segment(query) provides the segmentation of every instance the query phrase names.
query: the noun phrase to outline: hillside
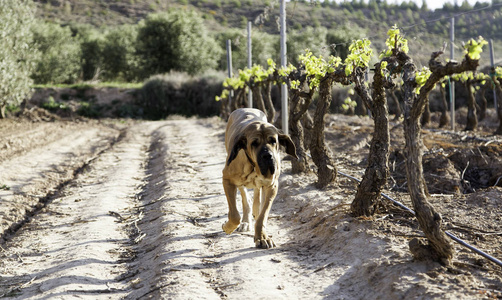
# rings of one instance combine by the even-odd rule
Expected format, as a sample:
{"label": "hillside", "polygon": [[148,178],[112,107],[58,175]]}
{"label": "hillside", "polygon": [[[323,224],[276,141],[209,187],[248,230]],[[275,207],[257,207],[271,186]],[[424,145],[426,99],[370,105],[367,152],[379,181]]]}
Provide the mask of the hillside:
{"label": "hillside", "polygon": [[[293,1],[287,4],[288,18],[288,27],[295,29],[300,29],[308,26],[332,28],[352,23],[364,28],[371,28],[372,33],[386,28],[396,23],[405,28],[411,33],[427,32],[436,35],[449,35],[449,18],[456,15],[456,33],[458,38],[468,38],[474,34],[496,39],[502,39],[502,1],[496,0],[492,1],[492,7],[486,8],[488,4],[478,2],[474,7],[464,2],[460,7],[445,3],[442,9],[430,10],[425,7],[419,7],[412,2],[399,5],[392,4],[375,0],[370,0],[368,4],[363,1],[346,2],[339,5],[333,2],[327,1],[321,4],[316,1]],[[186,8],[198,10],[209,23],[219,24],[223,27],[239,28],[244,26],[247,20],[251,20],[262,29],[270,33],[277,33],[276,17],[280,14],[278,1],[262,0],[253,1],[249,0],[197,0],[193,1],[183,0],[146,0],[142,1],[130,0],[34,0],[38,6],[38,14],[43,18],[64,23],[73,22],[92,24],[96,26],[135,23],[145,17],[148,13],[175,8]]]}
{"label": "hillside", "polygon": [[[401,5],[389,4],[385,1],[372,0],[368,1],[355,1],[338,4],[327,0],[321,4],[317,1],[292,1],[287,4],[287,20],[289,31],[304,29],[308,27],[324,27],[330,30],[357,30],[370,38],[378,51],[382,49],[386,36],[386,32],[393,24],[398,24],[410,41],[411,55],[417,60],[425,62],[432,51],[435,51],[442,47],[443,43],[450,40],[450,18],[456,15],[455,22],[456,57],[460,56],[461,42],[480,35],[488,39],[494,39],[496,53],[502,49],[502,0],[492,0],[492,7],[487,8],[488,4],[477,3],[473,8],[466,2],[459,6],[445,4],[442,9],[430,10],[425,7],[419,7],[412,2],[405,2]],[[146,0],[142,1],[132,0],[34,0],[38,7],[37,13],[41,18],[62,24],[75,23],[91,24],[97,27],[104,27],[128,23],[132,24],[137,23],[150,13],[172,9],[194,9],[204,17],[210,30],[217,32],[229,28],[244,28],[249,19],[254,23],[254,29],[278,35],[279,2],[267,0],[192,0]],[[485,51],[486,59],[482,59],[482,64],[489,64],[488,51]]]}

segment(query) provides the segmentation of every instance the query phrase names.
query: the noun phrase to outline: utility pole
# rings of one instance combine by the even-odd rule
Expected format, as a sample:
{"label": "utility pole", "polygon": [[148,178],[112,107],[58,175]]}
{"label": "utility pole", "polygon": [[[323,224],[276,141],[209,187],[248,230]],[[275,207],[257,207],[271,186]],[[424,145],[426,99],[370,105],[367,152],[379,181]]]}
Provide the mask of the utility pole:
{"label": "utility pole", "polygon": [[[280,42],[281,66],[286,68],[287,61],[286,56],[287,52],[286,43],[286,5],[285,0],[281,0],[280,5]],[[285,134],[289,134],[289,124],[288,117],[289,113],[288,108],[288,92],[287,85],[283,83],[281,86],[281,100],[282,122],[282,129]]]}
{"label": "utility pole", "polygon": [[[449,83],[450,91],[450,99],[451,119],[451,128],[453,132],[455,129],[455,83],[450,80],[450,85]],[[455,19],[453,16],[451,19],[451,28],[450,35],[451,33],[450,40],[450,60],[454,60],[454,29]]]}
{"label": "utility pole", "polygon": [[[227,61],[228,76],[229,78],[233,77],[232,66],[232,56],[231,45],[231,41],[229,38],[226,42]],[[233,90],[230,90],[228,98],[229,104],[232,102]],[[232,107],[231,104],[230,107]]]}
{"label": "utility pole", "polygon": [[[251,33],[251,21],[248,21],[247,26],[247,33],[248,61],[248,67],[249,69],[252,68],[252,52]],[[253,107],[253,98],[251,89],[249,87],[248,96],[248,107],[251,108]]]}
{"label": "utility pole", "polygon": [[[492,70],[494,73],[495,68],[494,57],[493,40],[489,38],[490,57]],[[493,88],[493,92],[494,106],[496,112],[498,109],[498,104],[497,99],[496,90],[497,89]]]}

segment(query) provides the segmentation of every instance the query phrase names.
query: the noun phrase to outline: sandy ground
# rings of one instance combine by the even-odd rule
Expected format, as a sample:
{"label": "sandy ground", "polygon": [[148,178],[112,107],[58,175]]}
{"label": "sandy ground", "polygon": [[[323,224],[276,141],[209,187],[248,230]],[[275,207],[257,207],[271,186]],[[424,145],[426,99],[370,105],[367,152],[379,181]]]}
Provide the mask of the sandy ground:
{"label": "sandy ground", "polygon": [[[12,299],[412,299],[502,299],[502,268],[455,244],[456,254],[453,266],[445,267],[433,262],[414,261],[408,249],[408,240],[422,235],[412,215],[384,201],[375,218],[353,218],[348,211],[358,186],[349,179],[339,175],[336,183],[323,190],[314,188],[315,174],[292,175],[290,161],[284,160],[279,193],[273,206],[268,228],[278,247],[269,250],[255,249],[252,233],[225,235],[220,228],[226,218],[227,208],[220,177],[225,159],[223,138],[225,123],[217,118],[201,119],[174,118],[159,122],[75,121],[34,122],[24,119],[0,120],[0,296]],[[498,150],[502,141],[481,131],[472,134],[427,130],[426,135],[430,159],[435,166],[443,155],[452,166],[430,171],[431,201],[443,215],[449,231],[502,260],[502,185],[481,188],[466,184],[470,168],[454,166],[468,148],[495,170],[502,162]],[[340,171],[360,178],[364,171],[372,124],[369,118],[334,115],[328,118],[327,137]],[[387,193],[411,207],[400,177],[400,127],[395,123],[392,128],[393,136],[392,176]],[[460,192],[439,192],[438,188],[458,179]]]}

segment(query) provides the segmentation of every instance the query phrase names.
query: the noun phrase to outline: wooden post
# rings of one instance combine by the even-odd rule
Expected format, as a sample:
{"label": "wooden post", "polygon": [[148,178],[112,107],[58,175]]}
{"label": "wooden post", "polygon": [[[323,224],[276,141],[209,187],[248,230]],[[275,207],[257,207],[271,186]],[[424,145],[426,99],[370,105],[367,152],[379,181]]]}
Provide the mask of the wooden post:
{"label": "wooden post", "polygon": [[[449,83],[450,91],[450,100],[451,120],[451,130],[454,131],[455,129],[455,83],[450,80],[450,85]],[[453,17],[451,18],[450,45],[450,60],[454,60],[454,30],[455,18]]]}
{"label": "wooden post", "polygon": [[[286,5],[285,0],[281,0],[280,5],[280,36],[281,66],[285,68],[287,64],[287,60],[286,56],[287,52],[286,43]],[[289,134],[288,105],[288,90],[286,84],[281,84],[281,100],[282,122],[282,129],[285,134]]]}
{"label": "wooden post", "polygon": [[[248,61],[248,68],[251,68],[252,66],[252,52],[251,33],[251,21],[248,21],[247,28],[247,33]],[[248,97],[248,107],[251,108],[253,107],[253,97],[251,88],[249,88]]]}

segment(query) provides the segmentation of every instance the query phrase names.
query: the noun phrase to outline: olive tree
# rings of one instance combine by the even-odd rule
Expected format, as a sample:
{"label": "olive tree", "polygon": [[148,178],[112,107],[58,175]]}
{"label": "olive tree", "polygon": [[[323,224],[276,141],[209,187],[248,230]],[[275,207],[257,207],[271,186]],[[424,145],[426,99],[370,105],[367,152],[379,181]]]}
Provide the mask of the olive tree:
{"label": "olive tree", "polygon": [[62,27],[58,24],[42,22],[38,22],[33,31],[34,39],[36,47],[41,54],[36,61],[36,67],[31,76],[35,82],[40,84],[53,83],[70,83],[74,82],[78,79],[80,71],[80,44],[72,37],[72,33],[69,27]]}
{"label": "olive tree", "polygon": [[31,94],[31,87],[32,82],[30,75],[34,66],[34,60],[37,54],[36,50],[32,47],[33,37],[31,32],[31,28],[35,19],[34,12],[34,6],[31,1],[25,0],[0,0],[0,38],[2,45],[0,48],[0,118],[4,118],[6,107],[10,105],[18,105]]}
{"label": "olive tree", "polygon": [[150,14],[139,26],[137,42],[137,51],[143,70],[143,76],[147,77],[154,74],[166,73],[172,70],[186,72],[191,75],[199,74],[209,69],[215,69],[222,49],[209,34],[203,22],[203,20],[195,11],[178,10],[174,10],[166,13],[160,13]]}
{"label": "olive tree", "polygon": [[90,27],[81,27],[77,35],[80,43],[81,55],[81,60],[82,76],[84,80],[97,80],[101,75],[103,71],[105,58],[103,55],[103,50],[105,46],[105,39],[103,34],[98,30],[94,28]]}
{"label": "olive tree", "polygon": [[137,80],[138,60],[135,51],[135,46],[137,35],[137,27],[132,25],[127,24],[112,29],[106,33],[104,45],[102,51],[102,56],[107,58],[103,60],[103,77],[107,80],[132,81]]}

